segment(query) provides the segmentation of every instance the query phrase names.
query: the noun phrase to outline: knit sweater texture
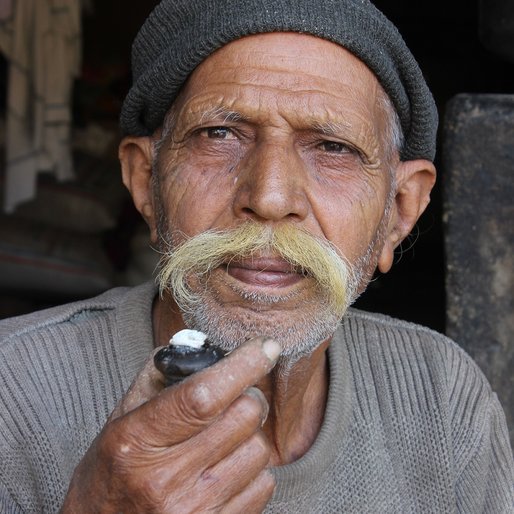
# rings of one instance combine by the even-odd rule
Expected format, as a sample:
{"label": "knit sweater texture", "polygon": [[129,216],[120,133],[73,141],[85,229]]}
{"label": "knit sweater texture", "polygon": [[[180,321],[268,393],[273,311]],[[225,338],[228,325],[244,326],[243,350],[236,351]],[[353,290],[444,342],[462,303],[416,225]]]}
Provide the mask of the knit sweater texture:
{"label": "knit sweater texture", "polygon": [[[266,513],[451,513],[514,513],[514,468],[503,411],[485,378],[468,356],[451,341],[428,329],[382,316],[350,310],[338,329],[329,348],[330,381],[326,412],[320,433],[308,453],[293,464],[272,469],[278,483]],[[152,350],[151,304],[156,291],[153,284],[112,290],[96,298],[0,322],[0,513],[56,513],[62,504],[73,470]]]}

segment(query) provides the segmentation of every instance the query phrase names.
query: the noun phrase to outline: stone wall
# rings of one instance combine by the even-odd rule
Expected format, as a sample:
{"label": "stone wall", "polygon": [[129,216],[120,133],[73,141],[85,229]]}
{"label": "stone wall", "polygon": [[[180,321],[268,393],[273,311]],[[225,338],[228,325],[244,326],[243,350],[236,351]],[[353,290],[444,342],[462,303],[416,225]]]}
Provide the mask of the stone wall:
{"label": "stone wall", "polygon": [[448,104],[444,127],[443,162],[442,180],[444,195],[444,215],[447,274],[446,279],[447,301],[447,334],[458,342],[475,360],[485,373],[497,393],[506,412],[512,442],[514,447],[514,184],[514,95],[474,95],[460,94]]}

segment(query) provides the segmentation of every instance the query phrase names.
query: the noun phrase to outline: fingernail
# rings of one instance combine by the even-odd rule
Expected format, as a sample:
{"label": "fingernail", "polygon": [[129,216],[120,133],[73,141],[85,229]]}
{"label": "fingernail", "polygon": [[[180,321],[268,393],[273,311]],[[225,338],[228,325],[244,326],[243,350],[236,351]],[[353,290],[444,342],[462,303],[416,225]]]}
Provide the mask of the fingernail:
{"label": "fingernail", "polygon": [[278,358],[281,352],[281,348],[279,344],[275,341],[271,339],[264,340],[262,347],[263,351],[268,358],[274,363]]}
{"label": "fingernail", "polygon": [[263,426],[267,419],[269,412],[269,405],[266,398],[261,390],[255,387],[249,387],[244,393],[254,398],[260,402],[263,408],[261,420],[261,426]]}

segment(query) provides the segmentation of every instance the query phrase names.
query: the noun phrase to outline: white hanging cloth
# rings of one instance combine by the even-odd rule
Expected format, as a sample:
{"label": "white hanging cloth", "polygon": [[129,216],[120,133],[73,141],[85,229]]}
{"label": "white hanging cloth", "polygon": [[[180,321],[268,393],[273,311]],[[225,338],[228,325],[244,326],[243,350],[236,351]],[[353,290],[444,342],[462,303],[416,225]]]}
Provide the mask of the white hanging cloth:
{"label": "white hanging cloth", "polygon": [[6,162],[4,196],[4,212],[13,212],[18,204],[35,196],[38,171],[50,171],[61,181],[74,178],[71,153],[71,95],[74,78],[79,75],[81,63],[81,0],[12,0],[12,15],[8,20],[0,20],[0,50],[9,60],[9,73],[7,107],[6,146]]}

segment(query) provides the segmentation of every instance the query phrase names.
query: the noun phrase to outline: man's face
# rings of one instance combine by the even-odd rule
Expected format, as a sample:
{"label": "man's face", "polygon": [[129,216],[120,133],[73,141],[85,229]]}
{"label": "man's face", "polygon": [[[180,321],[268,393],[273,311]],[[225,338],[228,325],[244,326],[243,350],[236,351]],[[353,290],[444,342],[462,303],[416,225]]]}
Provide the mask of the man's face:
{"label": "man's face", "polygon": [[[158,178],[158,203],[162,212],[160,233],[175,247],[189,238],[209,230],[234,229],[249,220],[273,227],[283,224],[291,224],[318,238],[330,241],[362,275],[361,290],[374,269],[386,222],[383,218],[391,185],[391,163],[387,162],[386,117],[379,99],[383,94],[375,77],[361,62],[339,46],[311,36],[292,34],[268,34],[248,37],[225,46],[202,63],[191,76],[173,107],[173,129],[161,147],[155,167]],[[226,330],[228,339],[248,338],[253,335],[266,334],[298,341],[309,337],[308,326],[329,315],[320,307],[319,290],[311,278],[295,271],[279,256],[264,251],[250,258],[227,263],[214,269],[206,279],[192,281],[189,286],[202,292],[203,309]],[[338,320],[330,320],[331,331]],[[194,315],[191,322],[199,324]]]}

